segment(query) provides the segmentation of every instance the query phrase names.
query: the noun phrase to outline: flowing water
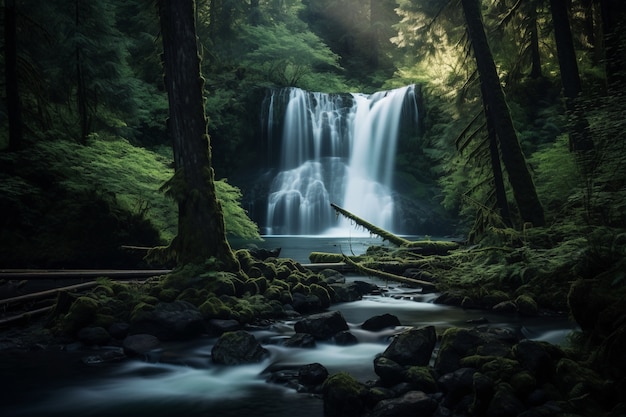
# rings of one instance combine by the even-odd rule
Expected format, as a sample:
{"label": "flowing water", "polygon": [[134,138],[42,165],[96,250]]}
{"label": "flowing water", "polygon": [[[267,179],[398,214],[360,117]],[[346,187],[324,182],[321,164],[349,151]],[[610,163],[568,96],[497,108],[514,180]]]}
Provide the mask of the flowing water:
{"label": "flowing water", "polygon": [[[279,385],[267,383],[268,369],[295,369],[302,365],[317,362],[323,364],[331,374],[341,371],[349,372],[361,381],[374,380],[376,376],[373,371],[373,359],[387,347],[390,336],[404,327],[377,332],[362,331],[359,327],[367,318],[386,313],[397,315],[403,326],[435,325],[439,333],[449,326],[471,327],[467,320],[486,318],[491,326],[506,328],[532,339],[561,343],[574,326],[565,319],[523,318],[512,316],[503,316],[433,304],[434,295],[424,295],[391,283],[373,280],[387,291],[384,296],[372,295],[359,301],[332,306],[344,315],[359,343],[352,346],[338,346],[331,343],[319,343],[315,349],[287,348],[280,346],[280,340],[294,334],[293,321],[279,322],[268,328],[250,330],[271,354],[263,363],[239,366],[218,366],[211,363],[210,352],[216,338],[203,338],[189,342],[167,343],[161,351],[147,358],[132,359],[119,362],[90,365],[83,363],[84,358],[101,352],[82,350],[60,352],[38,351],[23,353],[0,353],[3,387],[0,391],[0,415],[32,417],[43,416],[170,416],[177,415],[189,417],[218,415],[222,417],[259,416],[322,417],[323,404],[320,398],[307,394],[301,394]],[[307,239],[300,237],[294,248],[286,248],[286,256],[302,257],[306,251],[317,250],[322,243],[332,248],[343,247],[364,248],[369,240],[330,238]],[[270,238],[266,245],[289,242],[286,238]],[[366,277],[347,275],[348,280],[371,280]]]}
{"label": "flowing water", "polygon": [[[330,203],[338,204],[368,221],[388,230],[394,230],[394,213],[395,207],[392,185],[397,143],[402,126],[416,121],[418,116],[414,85],[393,90],[380,92],[371,95],[357,94],[344,95],[309,92],[296,88],[274,91],[267,103],[268,133],[271,149],[280,149],[277,174],[271,183],[264,234],[272,235],[316,235],[344,231],[350,224],[346,221],[335,217]],[[275,135],[280,142],[280,146],[272,142]]]}

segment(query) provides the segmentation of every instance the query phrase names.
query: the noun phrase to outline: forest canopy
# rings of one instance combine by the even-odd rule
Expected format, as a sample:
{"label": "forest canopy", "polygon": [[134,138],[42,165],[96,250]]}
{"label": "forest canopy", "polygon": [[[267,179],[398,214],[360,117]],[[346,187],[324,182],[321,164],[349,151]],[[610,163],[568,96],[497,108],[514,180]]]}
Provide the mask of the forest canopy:
{"label": "forest canopy", "polygon": [[[452,233],[477,241],[492,233],[511,233],[527,227],[512,180],[518,173],[506,167],[502,133],[494,135],[490,124],[502,121],[483,100],[485,93],[464,11],[470,0],[343,0],[196,0],[196,26],[204,83],[205,107],[216,175],[230,234],[247,238],[258,237],[258,228],[241,207],[249,204],[255,191],[248,178],[255,175],[260,152],[265,153],[258,113],[267,89],[289,87],[328,92],[370,92],[416,83],[422,93],[421,129],[400,144],[396,165],[399,191],[410,200],[430,202]],[[155,3],[147,0],[78,2],[11,0],[3,8],[2,105],[0,112],[1,183],[0,204],[2,211],[2,263],[61,264],[76,256],[92,225],[105,218],[115,226],[97,230],[102,241],[90,251],[105,259],[115,258],[119,245],[157,245],[172,238],[176,207],[158,192],[172,170],[171,145],[166,133],[167,99],[164,85],[159,24]],[[516,138],[545,213],[546,224],[623,228],[626,221],[624,126],[625,8],[620,1],[484,0],[476,3]],[[55,245],[57,254],[41,249]]]}

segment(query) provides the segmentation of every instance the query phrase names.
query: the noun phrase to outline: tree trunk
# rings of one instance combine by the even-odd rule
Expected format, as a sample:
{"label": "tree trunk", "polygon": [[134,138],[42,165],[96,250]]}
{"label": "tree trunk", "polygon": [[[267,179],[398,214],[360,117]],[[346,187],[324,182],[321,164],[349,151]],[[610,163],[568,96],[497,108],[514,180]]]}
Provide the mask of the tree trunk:
{"label": "tree trunk", "polygon": [[623,32],[626,15],[626,3],[622,0],[600,0],[600,8],[602,23],[605,65],[605,69],[609,91],[622,91],[626,82],[626,54],[624,42],[625,36]]}
{"label": "tree trunk", "polygon": [[194,0],[159,0],[159,9],[163,47],[163,61],[165,72],[165,83],[168,94],[169,106],[168,132],[173,143],[175,166],[175,177],[173,181],[179,209],[178,235],[172,245],[176,253],[178,264],[201,263],[212,257],[216,258],[221,269],[228,271],[239,271],[240,267],[226,239],[223,213],[216,196],[206,118],[204,111],[203,88],[204,82],[200,74],[200,61],[197,49],[194,15],[195,4]]}
{"label": "tree trunk", "polygon": [[5,13],[4,17],[5,23],[4,31],[5,51],[5,77],[7,101],[7,111],[9,127],[9,150],[15,151],[20,149],[22,144],[22,128],[21,109],[18,86],[17,63],[16,15],[16,4],[15,0],[5,0]]}
{"label": "tree trunk", "polygon": [[494,128],[499,141],[502,158],[520,214],[524,222],[529,222],[536,226],[541,226],[545,225],[544,213],[517,137],[492,55],[483,26],[479,0],[461,0],[475,57],[485,104],[491,111]]}
{"label": "tree trunk", "polygon": [[575,151],[588,151],[593,149],[594,145],[589,133],[589,128],[588,123],[582,110],[577,103],[580,94],[582,90],[580,77],[578,71],[577,60],[568,15],[568,9],[566,3],[561,0],[550,0],[550,4],[553,21],[561,79],[563,86],[563,92],[565,97],[566,109],[570,116],[573,124],[570,130],[570,150]]}
{"label": "tree trunk", "polygon": [[530,20],[529,24],[531,33],[530,45],[531,51],[531,71],[530,76],[533,80],[542,77],[541,59],[540,55],[539,44],[539,38],[537,22],[537,13],[536,6],[535,2],[530,2],[528,6],[528,11]]}

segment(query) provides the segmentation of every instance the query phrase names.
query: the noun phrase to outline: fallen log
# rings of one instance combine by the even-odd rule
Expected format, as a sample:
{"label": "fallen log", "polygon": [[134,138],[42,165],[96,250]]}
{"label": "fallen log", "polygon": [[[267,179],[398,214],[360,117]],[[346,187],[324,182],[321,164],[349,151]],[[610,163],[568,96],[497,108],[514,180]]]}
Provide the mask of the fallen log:
{"label": "fallen log", "polygon": [[380,237],[384,240],[401,247],[407,248],[411,248],[413,253],[417,253],[425,255],[437,254],[441,255],[446,254],[450,251],[459,248],[459,243],[451,241],[432,241],[428,240],[414,241],[409,240],[396,235],[375,225],[332,203],[331,207],[340,214],[353,221],[358,225],[366,229],[371,233]]}
{"label": "fallen log", "polygon": [[356,262],[344,255],[344,262],[348,264],[353,266],[356,270],[366,275],[373,276],[383,279],[412,285],[425,286],[430,288],[435,285],[431,282],[406,277],[370,268]]}

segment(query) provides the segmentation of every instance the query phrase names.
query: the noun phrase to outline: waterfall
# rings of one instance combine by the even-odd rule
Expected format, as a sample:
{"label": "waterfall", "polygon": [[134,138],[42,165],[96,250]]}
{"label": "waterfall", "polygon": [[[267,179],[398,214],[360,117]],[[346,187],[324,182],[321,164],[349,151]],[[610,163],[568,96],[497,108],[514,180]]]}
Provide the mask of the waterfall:
{"label": "waterfall", "polygon": [[375,225],[393,231],[394,205],[392,185],[398,136],[403,118],[418,119],[414,85],[372,94],[329,94],[305,91],[297,88],[288,88],[272,92],[268,110],[268,133],[274,132],[276,120],[281,120],[280,146],[274,143],[270,134],[270,152],[280,149],[278,172],[271,183],[268,201],[266,230],[269,235],[313,235],[329,233],[350,233],[350,226],[344,219],[337,219],[330,205],[332,201]]}

